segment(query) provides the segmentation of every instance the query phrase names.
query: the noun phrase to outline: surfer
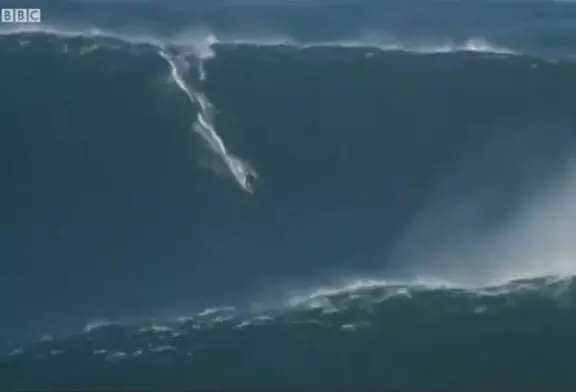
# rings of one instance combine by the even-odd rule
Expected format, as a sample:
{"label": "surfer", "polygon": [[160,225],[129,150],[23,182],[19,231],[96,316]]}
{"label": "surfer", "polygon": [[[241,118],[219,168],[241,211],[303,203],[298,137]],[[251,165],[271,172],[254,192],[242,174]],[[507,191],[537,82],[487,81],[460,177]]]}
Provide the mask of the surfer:
{"label": "surfer", "polygon": [[254,193],[254,189],[256,180],[256,176],[254,174],[250,173],[247,173],[245,179],[245,186],[246,190],[250,192],[250,193]]}

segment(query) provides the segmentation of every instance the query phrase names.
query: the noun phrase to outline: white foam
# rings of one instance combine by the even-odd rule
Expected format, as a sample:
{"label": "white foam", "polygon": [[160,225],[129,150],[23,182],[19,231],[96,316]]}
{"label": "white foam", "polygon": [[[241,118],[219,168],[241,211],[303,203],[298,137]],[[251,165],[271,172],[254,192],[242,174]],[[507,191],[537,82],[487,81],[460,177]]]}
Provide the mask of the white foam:
{"label": "white foam", "polygon": [[116,39],[130,44],[141,45],[149,45],[160,48],[164,46],[164,41],[151,35],[134,33],[118,32],[114,32],[94,27],[77,28],[60,26],[56,26],[44,24],[33,24],[13,25],[5,24],[0,27],[0,36],[5,35],[17,35],[25,33],[33,33],[51,35],[66,39],[71,38],[91,38]]}
{"label": "white foam", "polygon": [[84,332],[87,333],[102,328],[112,325],[114,324],[110,322],[105,320],[96,320],[86,324],[84,328]]}
{"label": "white foam", "polygon": [[[209,148],[221,161],[225,165],[236,182],[241,188],[250,193],[253,193],[252,183],[248,176],[256,177],[256,173],[251,167],[242,160],[229,152],[220,136],[216,131],[214,124],[214,108],[204,93],[192,84],[185,81],[185,74],[190,65],[186,60],[186,58],[181,52],[176,56],[170,55],[164,51],[159,51],[160,56],[165,59],[171,69],[171,74],[172,78],[176,84],[186,95],[191,103],[198,103],[199,109],[196,121],[193,125],[193,129],[204,141]],[[199,66],[199,76],[201,80],[206,77],[203,66]],[[197,60],[202,64],[202,59]]]}
{"label": "white foam", "polygon": [[128,356],[125,352],[117,351],[118,352],[113,352],[108,354],[106,357],[106,359],[110,361],[121,360],[128,358]]}
{"label": "white foam", "polygon": [[237,329],[242,329],[250,326],[257,325],[264,325],[273,321],[275,320],[272,316],[264,314],[260,314],[262,315],[257,315],[253,317],[243,321],[237,324],[232,328]]}
{"label": "white foam", "polygon": [[212,36],[214,43],[241,45],[252,45],[266,47],[273,47],[284,46],[305,49],[319,47],[326,47],[359,48],[372,49],[382,51],[402,51],[420,54],[432,54],[466,52],[488,53],[506,55],[516,55],[521,53],[505,47],[491,43],[487,39],[480,37],[472,37],[462,42],[457,42],[448,40],[433,42],[425,40],[419,40],[408,42],[378,33],[372,33],[368,32],[359,35],[357,38],[353,39],[318,41],[299,41],[288,36],[236,38],[238,37],[226,38],[219,40]]}
{"label": "white foam", "polygon": [[374,49],[384,51],[403,51],[415,53],[427,54],[461,52],[473,52],[509,55],[522,54],[512,49],[495,44],[481,37],[472,37],[460,43],[449,40],[437,42],[427,42],[423,40],[412,42],[408,42],[379,34],[365,33],[354,39],[319,41],[300,41],[288,36],[252,36],[248,37],[230,36],[217,36],[209,30],[197,28],[184,30],[178,33],[165,36],[149,34],[145,32],[113,30],[106,30],[95,27],[87,27],[83,28],[46,25],[21,25],[9,26],[0,28],[0,35],[12,35],[26,33],[41,33],[58,36],[64,38],[94,38],[117,39],[129,44],[144,45],[150,45],[162,49],[169,45],[188,50],[187,54],[194,55],[197,59],[204,60],[215,57],[214,46],[220,44],[265,46],[264,47],[286,46],[301,49],[317,47],[334,47]]}
{"label": "white foam", "polygon": [[[214,57],[215,53],[213,49],[213,46],[218,43],[217,37],[209,31],[195,29],[181,32],[174,36],[168,39],[171,44],[183,48],[191,48],[192,52],[197,59],[204,60],[210,59]],[[202,70],[203,78],[201,75],[201,79],[204,79],[205,75]]]}
{"label": "white foam", "polygon": [[339,328],[343,331],[347,331],[351,332],[356,331],[359,329],[364,328],[369,326],[369,324],[365,322],[359,322],[355,323],[350,323],[342,324]]}
{"label": "white foam", "polygon": [[54,340],[54,336],[50,334],[45,334],[41,336],[40,339],[41,342],[49,342]]}
{"label": "white foam", "polygon": [[365,292],[376,289],[387,289],[388,293],[387,297],[402,296],[408,296],[411,289],[420,289],[424,288],[429,290],[438,289],[450,289],[464,287],[454,283],[439,279],[431,278],[416,278],[409,281],[405,281],[381,279],[361,279],[351,280],[342,284],[336,284],[330,287],[321,287],[310,290],[308,293],[291,295],[285,304],[291,307],[303,306],[324,308],[332,305],[326,301],[330,298],[341,295],[354,296],[359,297]]}
{"label": "white foam", "polygon": [[242,321],[234,326],[234,329],[242,329],[253,325],[254,324],[250,321]]}
{"label": "white foam", "polygon": [[171,332],[172,328],[171,327],[166,325],[161,325],[153,324],[151,325],[142,327],[139,330],[140,333],[153,332],[158,333]]}
{"label": "white foam", "polygon": [[195,317],[193,316],[179,316],[174,320],[178,323],[184,323],[191,322],[195,320]]}
{"label": "white foam", "polygon": [[23,348],[19,348],[12,351],[7,355],[11,357],[14,356],[18,356],[24,354],[24,350]]}
{"label": "white foam", "polygon": [[409,48],[406,50],[421,53],[441,53],[464,52],[470,52],[485,53],[507,55],[517,55],[519,53],[507,48],[495,45],[482,38],[475,38],[466,41],[462,44],[453,43],[449,42],[438,46],[430,45],[415,46],[414,48]]}
{"label": "white foam", "polygon": [[149,351],[154,352],[159,352],[172,351],[176,351],[176,348],[172,346],[168,345],[164,345],[160,346],[151,347],[149,350]]}
{"label": "white foam", "polygon": [[[327,287],[314,288],[307,292],[289,296],[284,305],[288,308],[313,309],[320,310],[322,314],[338,313],[347,310],[353,300],[359,300],[367,305],[379,303],[401,297],[409,299],[416,293],[435,291],[451,291],[456,294],[477,297],[484,297],[505,296],[511,294],[538,290],[558,284],[558,289],[551,296],[560,296],[569,286],[572,279],[560,276],[546,276],[538,275],[526,280],[520,280],[515,276],[511,279],[488,283],[472,284],[457,283],[432,277],[426,278],[422,277],[410,280],[362,279],[355,280]],[[475,309],[476,314],[483,312],[487,309]],[[242,327],[254,324],[248,321],[243,323]]]}
{"label": "white foam", "polygon": [[196,315],[199,317],[206,317],[215,315],[221,313],[231,313],[236,311],[237,310],[233,307],[225,306],[224,307],[220,307],[208,308],[201,312]]}

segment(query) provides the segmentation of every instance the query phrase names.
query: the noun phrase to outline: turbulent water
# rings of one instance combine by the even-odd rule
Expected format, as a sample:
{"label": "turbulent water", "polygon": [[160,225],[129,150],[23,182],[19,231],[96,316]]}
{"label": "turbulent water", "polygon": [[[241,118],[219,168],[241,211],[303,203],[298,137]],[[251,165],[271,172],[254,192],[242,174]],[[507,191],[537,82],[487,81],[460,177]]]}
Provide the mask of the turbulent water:
{"label": "turbulent water", "polygon": [[[86,8],[54,7],[50,27],[5,29],[0,36],[0,97],[3,121],[0,150],[7,190],[1,195],[5,260],[43,260],[77,255],[119,258],[102,273],[86,261],[87,273],[71,272],[62,295],[84,298],[77,317],[54,314],[46,303],[35,328],[20,327],[43,336],[39,341],[17,337],[13,326],[0,340],[0,386],[4,388],[351,388],[492,388],[574,390],[576,378],[571,365],[576,339],[576,292],[572,276],[576,270],[576,173],[572,156],[576,135],[576,40],[576,6],[566,2],[508,2],[430,3],[412,12],[394,1],[386,6],[360,2],[225,5],[126,3],[108,20],[98,13],[105,3],[87,3]],[[178,253],[178,238],[191,243],[192,265],[203,258],[219,264],[182,277],[124,260],[134,257],[118,238],[127,238],[159,260],[174,258],[143,242],[149,226],[165,226]],[[127,310],[154,280],[167,280],[187,295],[230,305],[175,317],[184,307],[170,308],[170,318]],[[0,302],[9,318],[32,321],[19,314],[34,302],[25,298],[26,280],[18,280],[32,264],[24,264],[18,275],[6,268],[6,285],[17,294]],[[128,321],[91,323],[76,333],[61,325],[84,322],[100,297],[99,315]],[[86,220],[92,224],[81,239],[52,229]],[[113,228],[107,212],[133,224],[128,234]],[[118,30],[120,13],[136,27]],[[124,304],[122,310],[106,313],[106,303]],[[101,276],[97,291],[80,289]],[[168,192],[182,181],[189,185],[177,193]],[[161,16],[174,18],[170,26],[160,23]],[[51,324],[67,333],[50,332]]]}
{"label": "turbulent water", "polygon": [[97,324],[87,326],[84,332],[61,340],[48,337],[36,344],[13,352],[2,367],[3,377],[10,386],[78,388],[107,388],[111,386],[127,388],[181,388],[192,385],[198,388],[231,388],[235,387],[352,389],[357,388],[428,388],[432,385],[447,388],[491,388],[495,386],[537,391],[547,387],[563,390],[576,382],[570,363],[574,346],[571,342],[576,321],[576,294],[572,280],[543,278],[474,291],[445,287],[434,288],[416,284],[411,286],[370,282],[332,291],[317,292],[307,298],[295,299],[284,308],[275,311],[243,315],[232,308],[214,309],[162,324],[118,325]]}

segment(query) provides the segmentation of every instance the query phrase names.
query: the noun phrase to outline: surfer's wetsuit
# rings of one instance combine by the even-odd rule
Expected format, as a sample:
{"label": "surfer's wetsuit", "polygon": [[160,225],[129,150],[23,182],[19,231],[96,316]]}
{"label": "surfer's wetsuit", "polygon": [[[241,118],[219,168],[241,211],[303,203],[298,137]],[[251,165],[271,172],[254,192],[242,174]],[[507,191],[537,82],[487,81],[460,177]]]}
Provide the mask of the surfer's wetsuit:
{"label": "surfer's wetsuit", "polygon": [[246,177],[245,185],[248,191],[252,193],[254,192],[254,189],[256,180],[256,176],[252,174],[247,174]]}

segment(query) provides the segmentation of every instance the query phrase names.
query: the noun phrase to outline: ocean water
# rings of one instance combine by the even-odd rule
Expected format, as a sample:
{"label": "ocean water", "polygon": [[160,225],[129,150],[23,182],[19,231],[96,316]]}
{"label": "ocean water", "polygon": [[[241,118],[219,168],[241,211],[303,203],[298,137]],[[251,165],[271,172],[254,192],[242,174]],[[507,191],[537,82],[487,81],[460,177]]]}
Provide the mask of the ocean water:
{"label": "ocean water", "polygon": [[576,5],[566,2],[418,2],[418,8],[399,2],[166,2],[56,2],[43,10],[44,25],[0,28],[1,177],[0,326],[0,386],[4,389],[222,388],[315,389],[451,389],[574,390],[576,379],[571,360],[576,346],[576,241],[576,173],[572,154],[576,140]]}
{"label": "ocean water", "polygon": [[198,388],[374,389],[453,388],[502,388],[536,390],[550,387],[564,391],[575,382],[571,366],[573,326],[576,321],[574,302],[574,285],[570,279],[548,279],[542,278],[473,291],[454,288],[369,282],[330,292],[320,292],[300,301],[294,300],[283,309],[247,315],[238,314],[233,308],[209,309],[203,312],[162,324],[115,325],[99,324],[90,325],[82,332],[61,340],[50,338],[15,352],[2,365],[3,378],[10,387],[95,388]]}

